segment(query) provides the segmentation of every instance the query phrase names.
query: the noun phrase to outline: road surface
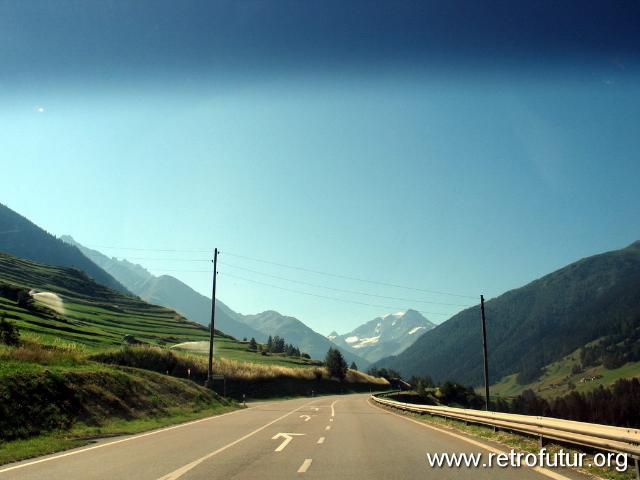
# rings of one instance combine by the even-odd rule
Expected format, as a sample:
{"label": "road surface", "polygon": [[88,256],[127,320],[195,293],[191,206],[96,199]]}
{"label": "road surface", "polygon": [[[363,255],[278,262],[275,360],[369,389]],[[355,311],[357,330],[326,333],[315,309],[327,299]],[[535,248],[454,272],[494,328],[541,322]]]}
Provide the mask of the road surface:
{"label": "road surface", "polygon": [[427,478],[441,479],[516,478],[542,480],[552,478],[556,480],[585,478],[575,472],[555,470],[534,470],[530,468],[446,468],[428,467],[426,453],[456,452],[487,453],[496,447],[478,439],[449,433],[387,411],[371,404],[367,395],[345,395],[256,403],[246,409],[148,433],[108,439],[86,447],[0,467],[0,479],[39,480],[63,480],[134,479],[138,480],[293,479],[391,479],[395,480]]}

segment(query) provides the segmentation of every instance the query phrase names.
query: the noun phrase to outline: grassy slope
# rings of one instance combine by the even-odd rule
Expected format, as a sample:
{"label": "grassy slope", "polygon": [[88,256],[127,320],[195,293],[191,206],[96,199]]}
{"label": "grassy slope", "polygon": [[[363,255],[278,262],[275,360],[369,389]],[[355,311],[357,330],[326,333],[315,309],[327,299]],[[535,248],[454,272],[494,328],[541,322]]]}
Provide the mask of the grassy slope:
{"label": "grassy slope", "polygon": [[[640,362],[628,363],[619,368],[609,370],[600,365],[585,369],[582,373],[575,374],[571,373],[572,365],[579,363],[579,349],[547,366],[544,374],[536,381],[520,386],[516,381],[516,374],[506,376],[497,383],[491,386],[491,394],[505,397],[516,396],[520,394],[526,389],[530,389],[543,397],[548,398],[565,395],[570,392],[569,383],[575,384],[575,391],[584,392],[595,389],[600,385],[607,386],[622,378],[640,377]],[[597,376],[603,376],[594,380],[580,382],[584,378],[591,378]]]}
{"label": "grassy slope", "polygon": [[[82,344],[88,351],[100,351],[122,345],[123,336],[129,334],[144,342],[154,345],[169,345],[193,341],[209,341],[209,331],[200,324],[189,321],[172,310],[149,304],[134,297],[124,295],[94,283],[81,272],[70,269],[43,265],[0,253],[0,283],[6,283],[40,291],[49,291],[60,295],[63,300],[64,314],[34,312],[19,307],[16,302],[0,296],[0,312],[18,325],[24,337],[36,339],[44,343],[69,342]],[[306,360],[279,355],[265,356],[247,350],[247,344],[217,332],[215,342],[215,356],[247,362],[295,367],[306,367],[313,363]]]}
{"label": "grassy slope", "polygon": [[0,403],[0,464],[50,453],[86,444],[97,436],[132,433],[220,413],[238,408],[218,397],[215,393],[190,381],[143,370],[105,365],[88,360],[85,354],[73,344],[62,346],[45,345],[28,341],[19,347],[0,346],[0,397],[8,400]]}

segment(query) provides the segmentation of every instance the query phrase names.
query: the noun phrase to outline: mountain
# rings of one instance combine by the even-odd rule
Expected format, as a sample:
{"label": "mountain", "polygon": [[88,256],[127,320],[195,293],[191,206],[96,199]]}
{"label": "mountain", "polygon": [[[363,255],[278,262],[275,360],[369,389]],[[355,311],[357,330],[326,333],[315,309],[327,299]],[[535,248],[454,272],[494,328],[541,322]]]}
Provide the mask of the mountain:
{"label": "mountain", "polygon": [[0,251],[18,257],[45,264],[63,267],[74,268],[82,271],[98,283],[125,294],[131,294],[128,290],[110,274],[106,272],[84,255],[77,247],[70,245],[50,234],[27,219],[0,203]]}
{"label": "mountain", "polygon": [[416,311],[410,309],[405,312],[390,314],[383,317],[378,317],[358,327],[349,333],[342,335],[332,332],[327,338],[342,347],[365,358],[368,362],[374,362],[384,357],[398,354],[415,342],[418,337],[436,326]]}
{"label": "mountain", "polygon": [[[184,283],[174,277],[166,275],[158,276],[153,275],[141,266],[128,261],[109,257],[96,250],[85,247],[69,236],[61,236],[62,240],[78,248],[81,252],[127,287],[131,291],[147,302],[164,306],[176,310],[189,319],[204,325],[209,325],[211,314],[211,299],[200,294]],[[236,338],[262,337],[262,333],[237,320],[238,314],[217,299],[216,310],[215,327]]]}
{"label": "mountain", "polygon": [[301,351],[309,353],[312,358],[323,359],[330,347],[337,347],[342,353],[345,359],[348,363],[355,362],[360,370],[367,368],[370,362],[346,348],[342,348],[325,337],[311,329],[295,317],[286,316],[274,311],[267,311],[254,315],[242,315],[238,318],[243,322],[264,333],[261,337],[255,337],[264,342],[269,335],[277,335],[284,338],[287,342],[299,347]]}
{"label": "mountain", "polygon": [[[640,240],[625,248],[582,259],[517,289],[512,290],[485,303],[489,354],[490,382],[495,382],[506,375],[518,373],[524,381],[530,381],[543,373],[545,366],[596,340],[608,346],[606,351],[598,353],[603,357],[614,354],[618,357],[617,363],[634,360],[638,353],[638,338],[640,330]],[[459,313],[420,337],[413,345],[398,355],[380,360],[375,366],[397,369],[405,375],[431,375],[435,381],[450,379],[476,385],[482,382],[482,347],[479,305]]]}
{"label": "mountain", "polygon": [[[154,276],[141,266],[125,260],[109,257],[96,250],[85,247],[67,235],[60,238],[77,249],[145,301],[176,310],[189,319],[205,325],[209,324],[211,312],[211,300],[174,277],[166,275]],[[281,315],[277,312],[269,311],[254,315],[243,315],[234,311],[219,300],[216,300],[216,328],[236,338],[254,338],[260,342],[266,342],[269,335],[284,337],[286,341],[299,347],[301,351],[308,353],[315,359],[323,359],[329,347],[339,347],[348,362],[355,361],[360,369],[366,368],[371,363],[351,349],[342,348],[308,327],[298,319]]]}

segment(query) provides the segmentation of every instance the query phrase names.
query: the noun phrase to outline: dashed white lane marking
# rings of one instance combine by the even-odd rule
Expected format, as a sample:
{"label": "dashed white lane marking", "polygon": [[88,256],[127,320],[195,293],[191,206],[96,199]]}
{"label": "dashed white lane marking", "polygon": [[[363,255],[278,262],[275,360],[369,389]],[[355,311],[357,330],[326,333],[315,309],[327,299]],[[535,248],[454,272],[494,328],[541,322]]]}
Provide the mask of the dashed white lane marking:
{"label": "dashed white lane marking", "polygon": [[10,467],[0,468],[0,474],[6,472],[62,458],[71,456],[90,451],[123,443],[150,436],[178,429],[203,422],[213,420],[241,412],[253,410],[253,406],[242,410],[238,410],[189,422],[184,423],[128,437],[110,442],[103,443],[85,448],[70,451],[65,453],[15,465]]}
{"label": "dashed white lane marking", "polygon": [[330,422],[333,422],[335,420],[332,418],[330,418]]}
{"label": "dashed white lane marking", "polygon": [[331,426],[329,425],[325,427],[325,430],[330,430],[331,428]]}
{"label": "dashed white lane marking", "polygon": [[305,459],[301,466],[299,468],[297,472],[300,473],[305,473],[308,469],[310,466],[312,462],[312,459]]}
{"label": "dashed white lane marking", "polygon": [[214,451],[160,478],[159,480],[176,480],[206,460],[218,454],[239,443],[256,434],[297,411],[313,403],[315,400],[304,404],[296,408],[272,421],[265,424],[257,429]]}
{"label": "dashed white lane marking", "polygon": [[[451,436],[494,453],[503,455],[504,451],[503,451],[483,443],[464,436],[430,425],[384,409],[376,405],[369,401],[366,402],[371,406],[377,408],[388,414],[398,417],[405,420],[419,425]],[[560,474],[542,467],[532,467],[533,470],[543,475],[556,480],[570,480],[569,478]]]}
{"label": "dashed white lane marking", "polygon": [[325,437],[320,437],[317,442],[317,444],[323,444],[325,440]]}
{"label": "dashed white lane marking", "polygon": [[331,417],[334,417],[335,415],[335,410],[334,406],[338,401],[339,400],[335,400],[331,405]]}

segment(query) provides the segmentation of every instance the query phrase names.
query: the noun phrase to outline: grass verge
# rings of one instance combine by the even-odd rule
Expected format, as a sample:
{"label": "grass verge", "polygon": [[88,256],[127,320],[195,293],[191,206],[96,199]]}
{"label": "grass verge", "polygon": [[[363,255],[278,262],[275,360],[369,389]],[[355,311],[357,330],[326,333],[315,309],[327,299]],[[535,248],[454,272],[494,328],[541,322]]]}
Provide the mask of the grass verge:
{"label": "grass verge", "polygon": [[60,430],[29,438],[0,443],[0,465],[6,464],[79,447],[93,443],[99,438],[129,434],[135,434],[199,419],[232,411],[238,407],[217,405],[196,410],[177,408],[169,409],[164,415],[133,420],[113,419],[105,422],[99,426],[80,423],[69,430]]}

